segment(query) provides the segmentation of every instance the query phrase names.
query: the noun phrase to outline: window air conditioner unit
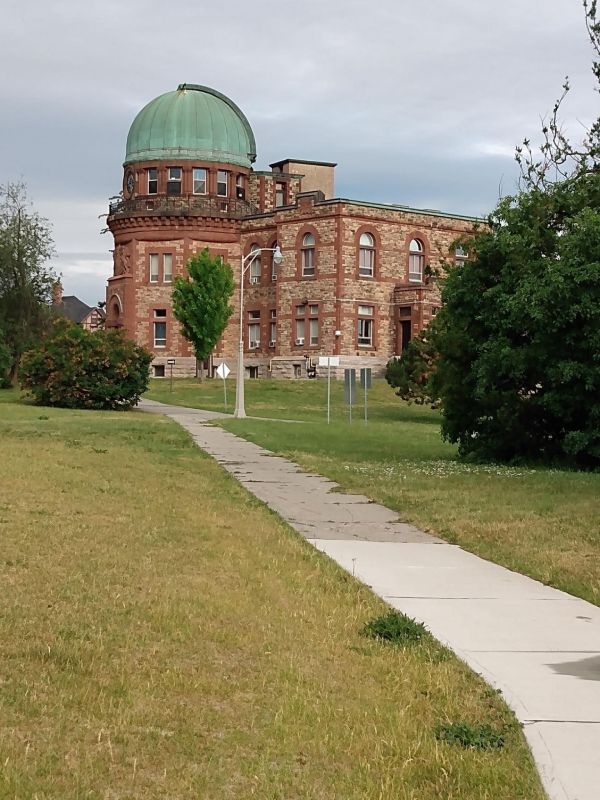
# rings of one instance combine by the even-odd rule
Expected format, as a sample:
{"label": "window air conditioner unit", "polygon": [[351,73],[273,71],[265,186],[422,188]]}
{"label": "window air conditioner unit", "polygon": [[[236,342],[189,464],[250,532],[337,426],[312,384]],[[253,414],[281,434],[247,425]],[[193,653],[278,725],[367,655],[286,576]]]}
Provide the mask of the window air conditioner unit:
{"label": "window air conditioner unit", "polygon": [[255,285],[259,283],[259,277],[255,276],[251,276],[250,279],[250,284]]}
{"label": "window air conditioner unit", "polygon": [[249,349],[257,349],[259,346],[259,342],[255,341],[250,341],[249,344]]}
{"label": "window air conditioner unit", "polygon": [[298,346],[300,346],[304,345],[305,340],[302,336],[301,338],[297,338],[294,343]]}
{"label": "window air conditioner unit", "polygon": [[273,348],[274,347],[276,346],[276,342],[275,340],[271,340],[269,343],[269,347]]}

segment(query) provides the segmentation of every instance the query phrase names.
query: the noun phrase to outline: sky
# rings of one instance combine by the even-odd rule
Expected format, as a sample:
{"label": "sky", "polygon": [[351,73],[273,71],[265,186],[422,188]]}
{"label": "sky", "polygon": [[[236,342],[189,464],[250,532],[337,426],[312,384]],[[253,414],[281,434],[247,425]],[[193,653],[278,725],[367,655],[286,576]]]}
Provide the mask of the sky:
{"label": "sky", "polygon": [[226,3],[186,0],[168,3],[163,0],[0,0],[0,184],[23,180],[35,210],[51,221],[57,254],[50,263],[62,277],[65,295],[75,294],[92,306],[104,298],[106,278],[112,273],[112,235],[102,232],[109,198],[120,192],[127,131],[138,111],[153,98],[185,82],[208,85],[226,94],[242,108],[254,129],[258,153],[255,169],[287,157],[336,162],[336,196],[485,216],[501,196],[516,192],[518,173],[513,149],[526,136],[538,142],[542,117],[551,110],[567,74],[572,87],[562,113],[567,131],[577,140],[599,112],[591,69],[592,55],[580,0],[503,0],[502,4],[475,0],[370,0],[230,0]]}

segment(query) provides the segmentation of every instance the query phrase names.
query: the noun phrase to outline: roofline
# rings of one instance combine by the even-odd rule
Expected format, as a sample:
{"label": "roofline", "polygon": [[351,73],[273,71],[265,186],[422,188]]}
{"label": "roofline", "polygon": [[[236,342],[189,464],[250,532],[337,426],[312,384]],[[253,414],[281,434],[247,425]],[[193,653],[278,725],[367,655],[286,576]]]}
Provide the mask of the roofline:
{"label": "roofline", "polygon": [[[346,198],[334,198],[321,201],[315,201],[314,206],[334,205],[341,203],[357,206],[408,213],[417,213],[422,215],[440,217],[451,219],[462,220],[472,222],[485,222],[485,217],[478,217],[469,215],[457,214],[431,209],[421,209],[399,204],[386,204],[355,200]],[[297,205],[289,205],[280,207],[269,212],[247,215],[244,219],[267,217],[283,210],[289,210],[297,207]]]}
{"label": "roofline", "polygon": [[338,165],[334,162],[329,162],[309,160],[298,159],[290,158],[286,158],[268,165],[272,168],[281,166],[285,163],[289,162],[297,164],[314,165],[320,166],[335,167]]}

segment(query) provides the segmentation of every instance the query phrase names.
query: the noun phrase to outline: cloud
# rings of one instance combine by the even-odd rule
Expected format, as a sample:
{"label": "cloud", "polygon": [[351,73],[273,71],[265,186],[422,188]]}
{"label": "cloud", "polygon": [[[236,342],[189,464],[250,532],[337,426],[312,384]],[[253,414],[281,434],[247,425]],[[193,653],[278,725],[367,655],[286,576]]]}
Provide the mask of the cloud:
{"label": "cloud", "polygon": [[[595,114],[591,60],[581,5],[573,0],[547,0],[541,5],[511,0],[496,5],[475,0],[446,0],[433,6],[400,0],[378,0],[366,6],[363,0],[256,0],[252,3],[232,0],[226,6],[197,0],[180,0],[175,7],[158,0],[106,0],[101,4],[78,1],[4,0],[3,45],[0,55],[0,101],[3,111],[0,132],[0,182],[24,177],[38,209],[53,220],[58,250],[75,288],[102,296],[104,279],[101,266],[110,259],[111,237],[99,234],[108,198],[120,190],[126,134],[136,112],[154,97],[184,82],[208,84],[231,96],[247,115],[256,133],[259,169],[285,156],[338,162],[338,193],[360,199],[431,206],[457,212],[481,214],[493,207],[500,191],[513,192],[516,176],[512,148],[526,136],[536,142],[542,116],[551,109],[567,73],[573,87],[564,109],[569,131],[578,137]],[[78,272],[88,260],[91,272]]]}

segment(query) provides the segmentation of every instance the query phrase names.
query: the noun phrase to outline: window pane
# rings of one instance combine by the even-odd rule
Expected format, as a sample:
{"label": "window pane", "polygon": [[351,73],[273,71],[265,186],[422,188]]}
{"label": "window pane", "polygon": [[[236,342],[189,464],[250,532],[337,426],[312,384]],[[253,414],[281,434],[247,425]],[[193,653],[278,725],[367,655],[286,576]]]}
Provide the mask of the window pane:
{"label": "window pane", "polygon": [[206,169],[200,168],[195,168],[193,171],[193,194],[206,194]]}
{"label": "window pane", "polygon": [[411,254],[409,257],[409,280],[416,281],[421,281],[422,277],[423,259],[423,255]]}
{"label": "window pane", "polygon": [[256,348],[260,342],[260,324],[256,323],[252,323],[248,325],[248,334],[249,348],[252,349]]}
{"label": "window pane", "polygon": [[318,319],[310,319],[309,323],[310,337],[310,345],[318,345]]}
{"label": "window pane", "polygon": [[157,168],[152,168],[147,170],[148,176],[148,194],[156,194],[158,189],[157,172]]}
{"label": "window pane", "polygon": [[364,233],[360,236],[359,245],[367,247],[374,247],[374,239],[372,235],[368,233]]}
{"label": "window pane", "polygon": [[163,254],[163,278],[164,282],[172,282],[172,254]]}
{"label": "window pane", "polygon": [[217,173],[217,194],[220,196],[228,196],[228,172],[220,169]]}
{"label": "window pane", "polygon": [[149,258],[150,264],[150,282],[157,282],[159,275],[159,254],[150,254]]}
{"label": "window pane", "polygon": [[305,334],[305,321],[303,320],[296,320],[296,339],[304,338]]}
{"label": "window pane", "polygon": [[302,250],[302,269],[303,275],[314,275],[315,268],[314,267],[314,248],[308,248]]}
{"label": "window pane", "polygon": [[312,305],[309,305],[309,315],[314,316],[318,315],[318,305],[314,304],[310,304]]}
{"label": "window pane", "polygon": [[359,274],[362,276],[372,277],[374,270],[374,250],[361,248],[359,254]]}
{"label": "window pane", "polygon": [[309,233],[308,233],[304,235],[303,240],[303,246],[307,247],[311,247],[315,245],[315,238],[313,234]]}
{"label": "window pane", "polygon": [[166,322],[154,322],[154,347],[166,347]]}
{"label": "window pane", "polygon": [[373,314],[373,306],[359,305],[358,308],[358,314],[361,316],[372,316]]}
{"label": "window pane", "polygon": [[415,239],[411,240],[409,248],[410,252],[414,252],[419,253],[423,251],[423,246],[421,242],[418,240]]}

